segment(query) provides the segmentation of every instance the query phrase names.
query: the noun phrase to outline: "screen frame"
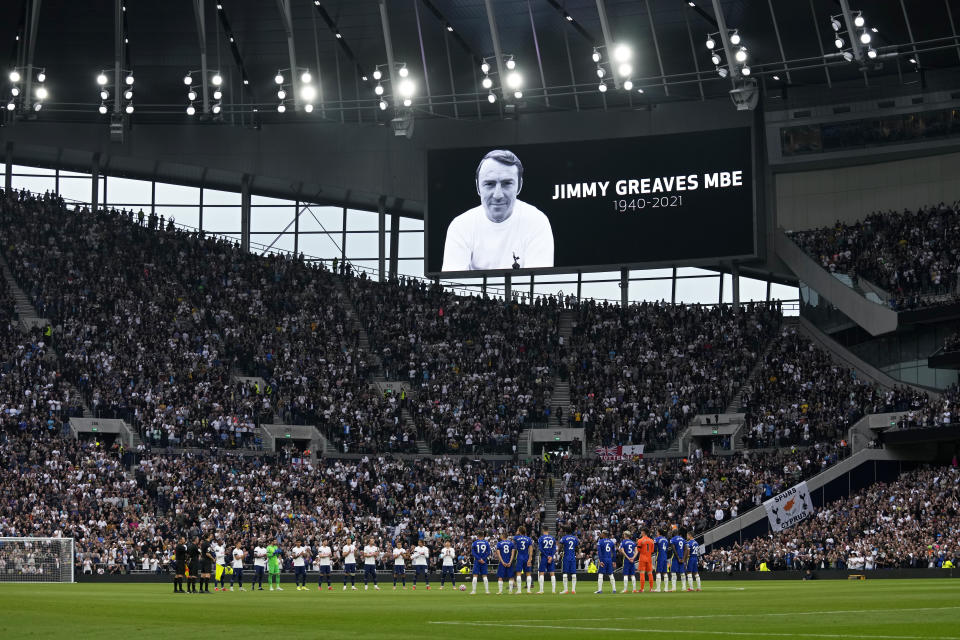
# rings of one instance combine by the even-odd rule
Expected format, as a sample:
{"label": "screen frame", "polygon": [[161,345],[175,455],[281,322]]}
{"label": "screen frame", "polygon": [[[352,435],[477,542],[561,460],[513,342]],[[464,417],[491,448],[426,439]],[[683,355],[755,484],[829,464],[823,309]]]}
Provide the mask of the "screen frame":
{"label": "screen frame", "polygon": [[[722,263],[741,263],[760,259],[758,213],[759,190],[763,181],[757,174],[757,157],[756,124],[752,123],[748,126],[722,127],[689,131],[679,131],[671,133],[691,133],[721,131],[743,131],[749,133],[751,174],[753,179],[751,193],[752,213],[752,253],[672,260],[644,261],[621,263],[587,264],[574,266],[464,271],[431,271],[427,269],[430,255],[429,191],[430,181],[428,156],[430,151],[456,149],[457,147],[434,147],[426,149],[423,192],[425,196],[424,219],[424,278],[449,280],[463,278],[477,278],[568,274],[604,272],[680,267],[720,267]],[[557,140],[549,142],[572,142],[595,141],[603,138],[583,138],[574,140]],[[671,135],[651,132],[645,135],[623,137],[627,138],[642,138],[657,135]],[[512,143],[491,143],[486,147],[495,148],[498,144],[508,146]],[[538,144],[514,140],[513,144]]]}

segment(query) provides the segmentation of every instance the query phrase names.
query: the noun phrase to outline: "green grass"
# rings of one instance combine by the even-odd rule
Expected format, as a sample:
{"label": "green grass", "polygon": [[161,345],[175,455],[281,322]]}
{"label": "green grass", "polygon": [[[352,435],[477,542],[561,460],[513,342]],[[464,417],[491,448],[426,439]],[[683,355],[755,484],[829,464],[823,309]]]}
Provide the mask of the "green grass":
{"label": "green grass", "polygon": [[420,589],[346,592],[342,590],[299,592],[289,582],[282,593],[268,591],[174,595],[168,584],[0,584],[0,638],[166,638],[225,637],[235,639],[259,636],[279,640],[294,638],[549,638],[631,637],[745,639],[755,638],[960,639],[960,580],[925,579],[913,580],[731,582],[706,580],[701,593],[639,594],[612,594],[594,595],[595,581],[580,581],[576,596],[542,595],[503,596]]}

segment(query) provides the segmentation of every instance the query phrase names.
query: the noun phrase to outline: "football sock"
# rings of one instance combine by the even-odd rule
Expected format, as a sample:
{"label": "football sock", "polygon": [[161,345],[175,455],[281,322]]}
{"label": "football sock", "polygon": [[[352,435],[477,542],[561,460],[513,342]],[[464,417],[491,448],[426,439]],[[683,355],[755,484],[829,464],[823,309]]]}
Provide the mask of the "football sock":
{"label": "football sock", "polygon": [[476,592],[477,582],[477,578],[475,575],[472,579],[472,591],[475,592]]}
{"label": "football sock", "polygon": [[555,575],[551,575],[551,585],[552,593],[556,593],[556,577]]}
{"label": "football sock", "polygon": [[489,585],[488,578],[487,576],[483,576],[483,582],[486,593],[489,593]]}
{"label": "football sock", "polygon": [[540,574],[538,578],[539,588],[539,590],[542,594],[544,587],[544,575]]}
{"label": "football sock", "polygon": [[598,585],[597,587],[598,591],[602,591],[603,583],[604,577],[603,579],[603,574],[599,574],[598,579]]}
{"label": "football sock", "polygon": [[562,581],[563,591],[567,591],[568,589],[568,578],[567,574],[563,574],[562,577]]}
{"label": "football sock", "polygon": [[613,591],[615,592],[616,590],[616,579],[614,575],[610,573],[609,578],[609,580],[612,586]]}
{"label": "football sock", "polygon": [[671,576],[672,582],[672,586],[671,590],[674,591],[676,590],[677,576],[674,572]]}
{"label": "football sock", "polygon": [[572,579],[572,591],[575,591],[576,589],[577,578],[576,574],[573,574]]}
{"label": "football sock", "polygon": [[701,579],[698,573],[695,575],[696,583],[696,587],[698,590],[701,589]]}
{"label": "football sock", "polygon": [[[632,577],[631,575],[631,579],[633,590],[636,591],[637,589],[637,580],[635,575],[633,575]],[[642,586],[642,575],[641,577],[641,588]]]}
{"label": "football sock", "polygon": [[629,580],[629,576],[624,576],[623,579],[623,591],[627,591],[628,590]]}

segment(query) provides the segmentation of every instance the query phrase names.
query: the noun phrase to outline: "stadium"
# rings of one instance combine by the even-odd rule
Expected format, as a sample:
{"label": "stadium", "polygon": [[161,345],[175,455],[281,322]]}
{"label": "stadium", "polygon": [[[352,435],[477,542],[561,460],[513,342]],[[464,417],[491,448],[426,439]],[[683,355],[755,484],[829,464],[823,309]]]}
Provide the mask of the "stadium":
{"label": "stadium", "polygon": [[0,97],[0,594],[0,636],[55,637],[569,637],[959,639],[960,469],[960,5],[954,0],[197,0],[12,0],[1,7]]}

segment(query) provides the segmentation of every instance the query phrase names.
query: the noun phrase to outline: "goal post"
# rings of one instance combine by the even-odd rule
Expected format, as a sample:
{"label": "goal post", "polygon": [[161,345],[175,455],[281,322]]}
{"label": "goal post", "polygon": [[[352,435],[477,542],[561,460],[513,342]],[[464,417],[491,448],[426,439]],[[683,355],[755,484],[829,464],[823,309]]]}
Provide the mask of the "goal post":
{"label": "goal post", "polygon": [[10,537],[0,537],[0,582],[40,583],[47,582],[74,582],[74,540],[70,538]]}

